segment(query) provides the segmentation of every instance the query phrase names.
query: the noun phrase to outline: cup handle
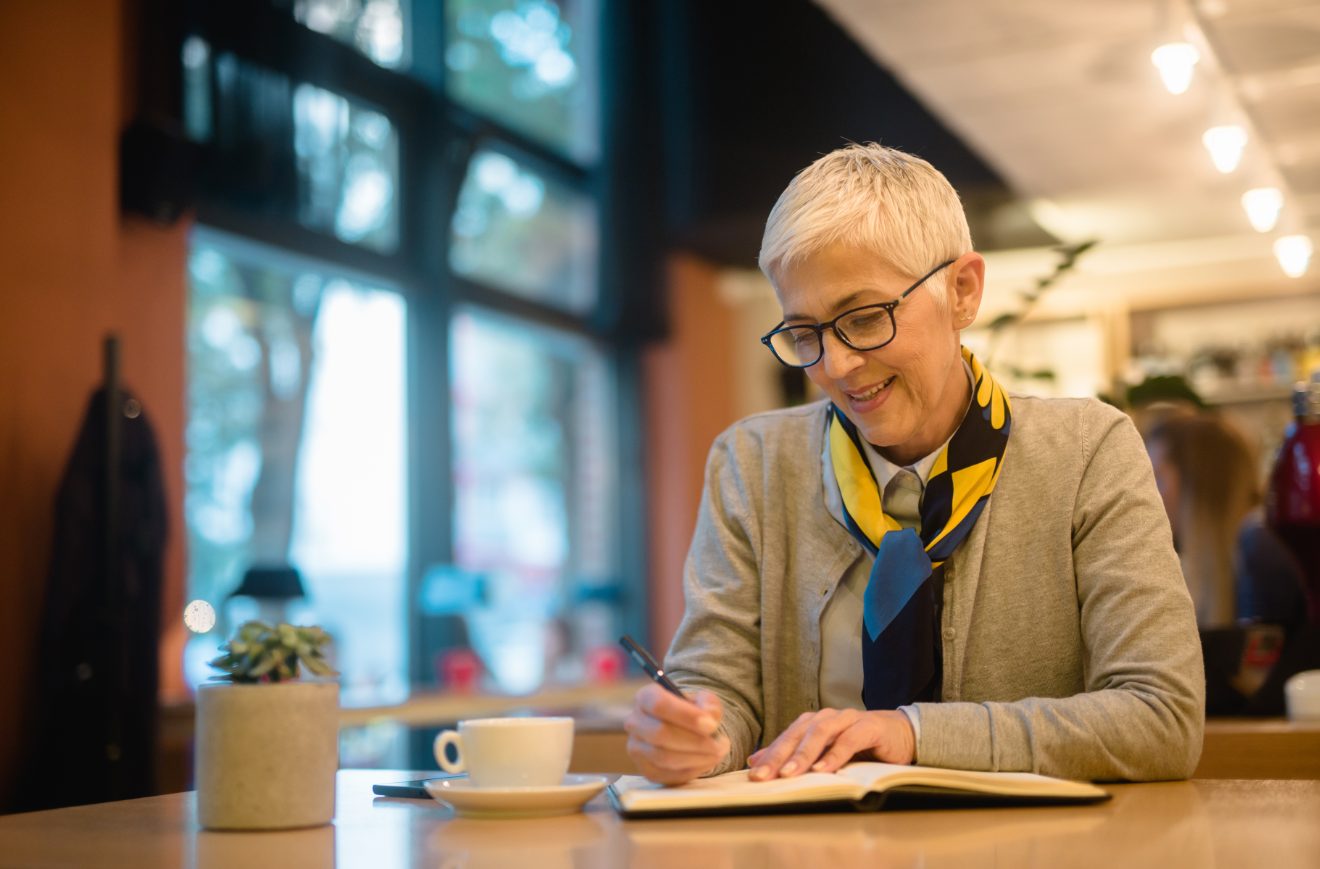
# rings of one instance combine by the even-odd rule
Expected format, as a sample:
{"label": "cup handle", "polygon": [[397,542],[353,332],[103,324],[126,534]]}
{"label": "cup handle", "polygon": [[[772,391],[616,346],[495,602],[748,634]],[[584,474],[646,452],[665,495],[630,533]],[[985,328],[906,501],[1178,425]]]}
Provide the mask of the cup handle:
{"label": "cup handle", "polygon": [[[466,769],[463,757],[461,737],[456,730],[445,730],[436,735],[434,742],[433,751],[437,762],[441,769],[450,774],[456,774],[463,773]],[[457,762],[452,762],[448,759],[446,748],[451,744],[455,746],[458,757]]]}

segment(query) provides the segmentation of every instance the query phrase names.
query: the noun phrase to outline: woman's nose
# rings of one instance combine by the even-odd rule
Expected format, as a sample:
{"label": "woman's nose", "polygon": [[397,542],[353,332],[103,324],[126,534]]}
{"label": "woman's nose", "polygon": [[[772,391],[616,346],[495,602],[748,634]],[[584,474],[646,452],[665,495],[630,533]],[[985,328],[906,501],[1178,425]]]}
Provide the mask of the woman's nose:
{"label": "woman's nose", "polygon": [[861,353],[845,344],[832,330],[827,330],[822,336],[823,355],[820,362],[827,377],[839,380],[862,363]]}

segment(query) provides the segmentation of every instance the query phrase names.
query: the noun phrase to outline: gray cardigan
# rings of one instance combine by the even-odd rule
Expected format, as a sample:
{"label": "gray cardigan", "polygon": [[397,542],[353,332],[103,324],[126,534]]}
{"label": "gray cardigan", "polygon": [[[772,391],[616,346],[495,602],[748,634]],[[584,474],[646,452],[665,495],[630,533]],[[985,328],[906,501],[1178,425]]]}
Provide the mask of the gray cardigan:
{"label": "gray cardigan", "polygon": [[[978,523],[947,564],[942,617],[943,703],[920,703],[919,764],[982,770],[1025,771],[1082,779],[1169,779],[1189,777],[1200,755],[1204,722],[1204,673],[1194,614],[1143,443],[1126,415],[1095,400],[1012,397],[1013,426],[1000,479]],[[742,767],[755,747],[771,741],[803,712],[819,708],[820,620],[828,600],[848,572],[869,572],[871,557],[828,512],[821,459],[827,403],[817,403],[746,418],[721,434],[712,447],[697,525],[684,572],[686,611],[665,661],[668,673],[685,688],[708,688],[723,700],[731,753],[715,772]]]}

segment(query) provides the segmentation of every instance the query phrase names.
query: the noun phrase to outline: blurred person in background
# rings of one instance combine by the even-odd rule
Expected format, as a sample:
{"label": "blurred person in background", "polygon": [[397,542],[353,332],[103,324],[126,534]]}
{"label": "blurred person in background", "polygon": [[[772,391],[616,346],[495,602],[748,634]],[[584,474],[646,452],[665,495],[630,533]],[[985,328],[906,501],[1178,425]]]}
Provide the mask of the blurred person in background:
{"label": "blurred person in background", "polygon": [[1266,526],[1261,508],[1262,486],[1257,456],[1246,437],[1232,424],[1213,412],[1192,407],[1163,406],[1147,413],[1148,424],[1143,429],[1156,480],[1197,615],[1206,672],[1206,711],[1212,715],[1278,715],[1283,713],[1282,684],[1290,674],[1317,665],[1314,631],[1306,627],[1307,604],[1301,570],[1289,548]]}
{"label": "blurred person in background", "polygon": [[1263,493],[1257,457],[1246,438],[1235,426],[1214,413],[1187,409],[1166,413],[1150,425],[1145,436],[1155,475],[1196,612],[1199,628],[1209,629],[1259,621],[1293,629],[1306,621],[1306,602],[1300,569],[1289,549],[1265,526],[1261,506]]}

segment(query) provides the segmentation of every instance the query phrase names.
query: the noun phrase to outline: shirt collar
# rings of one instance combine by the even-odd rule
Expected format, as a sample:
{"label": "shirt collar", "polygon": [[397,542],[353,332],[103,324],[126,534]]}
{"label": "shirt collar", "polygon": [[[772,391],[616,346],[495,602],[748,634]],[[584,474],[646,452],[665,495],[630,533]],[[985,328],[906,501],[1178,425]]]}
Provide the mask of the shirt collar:
{"label": "shirt collar", "polygon": [[863,439],[863,449],[879,490],[884,491],[895,475],[905,469],[915,474],[919,480],[923,492],[934,465],[940,453],[948,444],[947,440],[933,451],[910,465],[900,466],[888,460],[871,444]]}

